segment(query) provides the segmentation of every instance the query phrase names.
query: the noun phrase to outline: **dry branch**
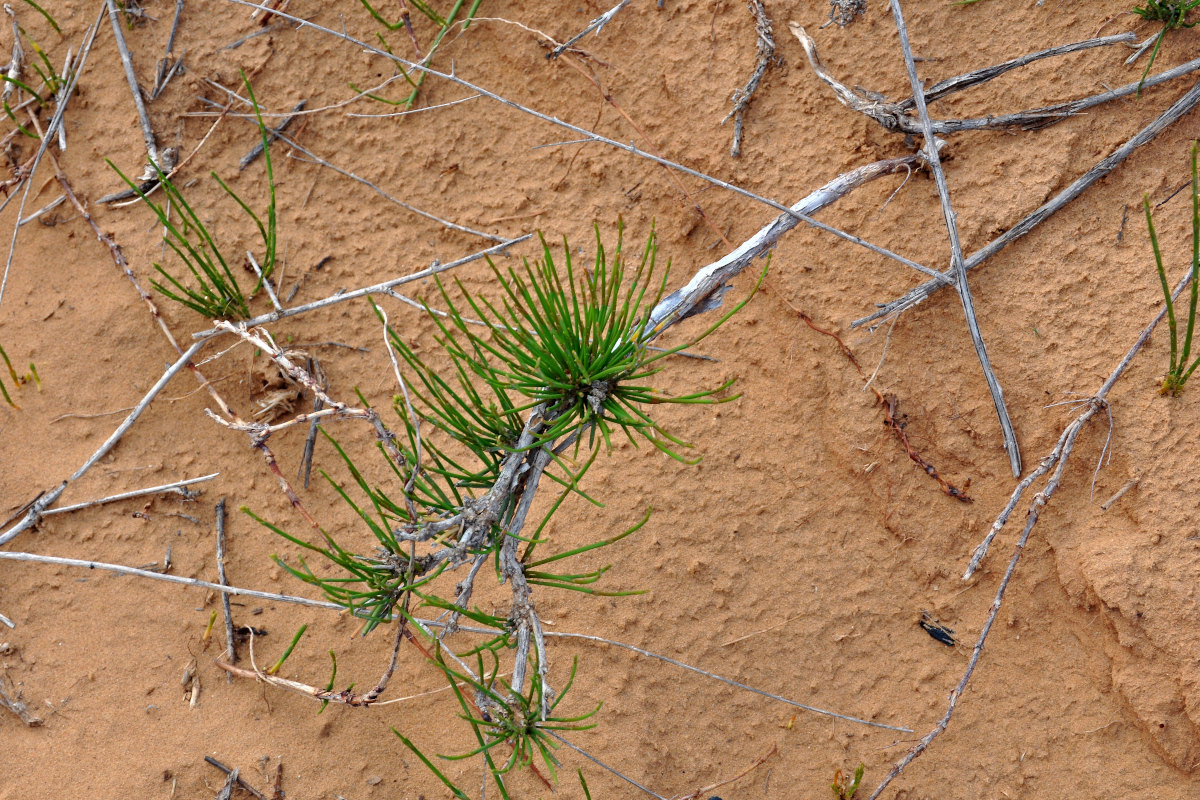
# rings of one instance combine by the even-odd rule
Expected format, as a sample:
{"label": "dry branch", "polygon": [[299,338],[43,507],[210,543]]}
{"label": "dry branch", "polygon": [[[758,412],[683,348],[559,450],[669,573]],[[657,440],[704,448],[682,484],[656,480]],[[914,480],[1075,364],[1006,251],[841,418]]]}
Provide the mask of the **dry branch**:
{"label": "dry branch", "polygon": [[782,235],[796,226],[799,222],[836,201],[854,189],[874,179],[912,167],[924,161],[924,153],[879,161],[863,166],[839,176],[807,196],[763,228],[721,259],[699,270],[688,283],[665,298],[650,313],[650,325],[661,329],[692,314],[709,310],[717,306],[729,280],[741,272],[755,259],[771,250]]}
{"label": "dry branch", "polygon": [[743,128],[745,110],[758,87],[775,52],[776,46],[773,38],[771,21],[767,16],[761,0],[747,0],[750,11],[754,18],[757,43],[756,64],[751,76],[745,86],[735,91],[732,97],[733,108],[721,123],[725,123],[732,116],[735,120],[734,134],[730,153],[731,157],[739,157]]}
{"label": "dry branch", "polygon": [[20,700],[20,696],[18,692],[9,693],[5,686],[3,676],[0,676],[0,707],[6,708],[13,713],[28,727],[39,727],[43,725],[44,721],[29,711],[27,704]]}
{"label": "dry branch", "polygon": [[593,31],[598,35],[613,17],[627,5],[630,0],[621,0],[618,4],[593,20],[581,31],[553,49],[547,54],[546,59],[555,59],[564,52],[569,49],[577,42]]}
{"label": "dry branch", "polygon": [[969,331],[1000,422],[1004,446],[1009,457],[1013,478],[1019,478],[1022,470],[1020,451],[1005,402],[1000,384],[993,371],[976,317],[968,282],[955,214],[951,205],[948,187],[942,167],[920,80],[917,74],[906,27],[898,0],[890,0],[906,68],[914,94],[916,109],[926,143],[925,149],[939,194],[944,220],[950,241],[952,269]]}
{"label": "dry branch", "polygon": [[[123,28],[118,16],[118,11],[114,0],[106,0],[108,14],[126,78],[130,88],[142,130],[148,158],[151,163],[148,167],[145,178],[153,177],[156,168],[160,163],[157,141],[150,122],[143,98],[143,93],[136,76],[132,62],[131,55],[125,40]],[[163,172],[170,171],[163,168]]]}
{"label": "dry branch", "polygon": [[[216,555],[219,584],[228,585],[225,564],[225,530],[226,512],[225,497],[216,504]],[[221,599],[225,625],[226,643],[225,658],[232,663],[237,662],[236,644],[229,597],[228,593],[221,593]]]}
{"label": "dry branch", "polygon": [[72,505],[47,509],[42,512],[42,517],[46,517],[119,501],[153,494],[172,493],[180,494],[186,498],[190,496],[187,492],[183,491],[185,487],[212,480],[219,476],[219,472],[199,477],[126,492]]}
{"label": "dry branch", "polygon": [[345,610],[344,606],[332,602],[313,600],[302,597],[227,586],[221,584],[122,565],[96,561],[50,556],[25,552],[0,551],[0,560],[57,565],[107,571],[121,574],[169,582],[228,594],[341,611]]}
{"label": "dry branch", "polygon": [[[1200,58],[1159,74],[1142,83],[1134,83],[1079,99],[1005,115],[990,115],[978,118],[931,120],[934,133],[942,135],[978,130],[1038,129],[1060,122],[1089,108],[1136,93],[1141,89],[1162,83],[1200,69]],[[889,131],[919,135],[924,130],[919,120],[909,116],[908,112],[916,108],[915,95],[899,102],[893,102],[877,92],[860,88],[852,89],[836,79],[820,59],[814,41],[798,23],[792,22],[788,26],[803,46],[814,74],[833,90],[838,100],[852,110],[868,116]],[[1082,41],[1037,52],[1000,64],[970,72],[941,81],[924,92],[924,98],[928,102],[985,82],[1014,69],[1044,58],[1087,49],[1131,41],[1137,37],[1130,33]]]}

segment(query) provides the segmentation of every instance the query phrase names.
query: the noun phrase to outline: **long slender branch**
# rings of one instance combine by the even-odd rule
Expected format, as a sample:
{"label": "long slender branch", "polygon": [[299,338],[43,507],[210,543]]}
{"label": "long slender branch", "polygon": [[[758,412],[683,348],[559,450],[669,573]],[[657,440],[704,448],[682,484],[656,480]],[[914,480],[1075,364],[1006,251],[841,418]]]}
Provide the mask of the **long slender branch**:
{"label": "long slender branch", "polygon": [[[1200,81],[1158,117],[1069,186],[984,247],[967,258],[965,264],[967,271],[973,269],[1064,207],[1097,181],[1115,169],[1139,147],[1151,141],[1164,130],[1192,110],[1200,100]],[[923,283],[899,298],[878,306],[878,310],[866,317],[854,321],[850,327],[857,327],[906,310],[926,300],[946,284],[952,282],[952,272],[944,272],[942,280]]]}
{"label": "long slender branch", "polygon": [[58,557],[25,552],[0,551],[0,560],[57,565],[104,571],[167,582],[214,591],[230,595],[248,597],[340,611],[345,611],[345,606],[326,601],[313,600],[303,597],[267,592],[220,584],[187,577],[156,572],[117,564],[79,559]]}
{"label": "long slender branch", "polygon": [[182,489],[188,486],[212,480],[222,474],[218,472],[203,476],[126,492],[72,505],[47,509],[41,513],[43,517],[70,512],[109,503],[148,495],[172,492],[183,494]]}
{"label": "long slender branch", "polygon": [[875,162],[843,174],[811,193],[722,258],[699,270],[688,283],[665,298],[651,311],[650,322],[652,326],[667,326],[697,311],[703,303],[754,260],[774,247],[779,238],[806,217],[826,207],[858,187],[874,179],[913,167],[925,159],[922,153]]}
{"label": "long slender branch", "polygon": [[926,144],[925,148],[937,187],[951,248],[951,261],[957,289],[966,319],[968,328],[1000,422],[1004,445],[1009,457],[1013,476],[1019,479],[1022,469],[1019,447],[1004,399],[1002,389],[991,365],[977,320],[970,291],[956,219],[951,203],[948,187],[941,164],[921,82],[917,73],[899,0],[890,0],[906,69],[914,94],[916,110],[922,126]]}
{"label": "long slender branch", "polygon": [[[1095,48],[1136,41],[1137,35],[1133,32],[1094,38],[1049,48],[1022,56],[999,64],[972,71],[937,82],[924,91],[924,99],[928,103],[993,79],[1010,71],[1030,64],[1042,59],[1059,56]],[[900,108],[911,108],[915,106],[914,96],[899,102]]]}
{"label": "long slender branch", "polygon": [[[339,293],[318,301],[258,316],[240,323],[246,327],[252,327],[276,321],[375,293],[380,293],[392,287],[423,279],[494,254],[502,252],[508,248],[532,238],[533,234],[526,234],[445,264],[436,263],[429,268],[392,280],[351,291]],[[206,339],[223,332],[215,328],[194,333],[193,338]]]}
{"label": "long slender branch", "polygon": [[152,129],[132,61],[114,0],[106,0],[109,19],[113,30],[125,75],[131,91],[144,137],[148,158],[155,167],[159,166],[159,153],[155,135]]}
{"label": "long slender branch", "polygon": [[[978,118],[931,120],[934,133],[941,135],[981,130],[1039,129],[1058,123],[1092,107],[1134,94],[1147,87],[1154,86],[1200,69],[1200,59],[1195,59],[1148,79],[1079,99],[1004,115],[990,115]],[[794,22],[788,25],[804,48],[814,74],[830,87],[843,105],[874,120],[887,130],[908,134],[917,134],[923,131],[920,121],[909,116],[908,112],[916,107],[915,96],[893,103],[877,93],[848,87],[834,77],[820,59],[815,43],[802,26]],[[1129,41],[1137,37],[1131,33],[1088,40],[1041,51],[1011,61],[963,74],[940,82],[924,92],[924,98],[928,102],[986,81],[1038,59],[1086,49]]]}

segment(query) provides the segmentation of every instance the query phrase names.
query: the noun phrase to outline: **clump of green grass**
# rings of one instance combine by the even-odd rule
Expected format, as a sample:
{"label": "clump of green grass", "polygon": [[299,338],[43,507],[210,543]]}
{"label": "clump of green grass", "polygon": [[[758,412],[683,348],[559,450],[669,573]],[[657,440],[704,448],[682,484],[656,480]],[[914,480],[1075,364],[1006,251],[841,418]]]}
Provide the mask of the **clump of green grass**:
{"label": "clump of green grass", "polygon": [[[601,708],[602,703],[579,715],[565,716],[556,711],[573,686],[579,661],[574,659],[568,681],[555,698],[544,697],[541,681],[534,680],[525,694],[515,693],[512,686],[497,677],[500,662],[494,661],[490,673],[486,670],[482,654],[477,654],[479,679],[447,667],[440,655],[435,662],[444,672],[462,711],[461,718],[469,723],[479,747],[458,755],[437,755],[443,760],[458,761],[482,754],[502,798],[511,798],[503,779],[510,771],[527,767],[539,760],[545,765],[552,780],[556,779],[559,763],[553,752],[560,747],[554,733],[588,730],[596,726],[590,721]],[[393,727],[394,734],[459,798],[468,798],[410,741]],[[508,745],[507,757],[493,752],[498,745]],[[471,689],[470,699],[463,691],[463,687]],[[548,709],[544,715],[538,710],[544,707]]]}
{"label": "clump of green grass", "polygon": [[1200,6],[1200,0],[1148,0],[1144,6],[1134,6],[1132,13],[1148,21],[1162,22],[1163,26],[1156,38],[1148,63],[1139,83],[1138,92],[1140,96],[1141,86],[1145,81],[1160,49],[1163,40],[1169,31],[1182,28],[1191,28],[1198,24],[1200,20],[1187,22],[1187,13]]}
{"label": "clump of green grass", "polygon": [[634,270],[627,269],[620,229],[615,251],[607,255],[597,228],[594,264],[581,269],[574,264],[566,242],[560,266],[544,238],[539,262],[501,271],[488,259],[501,296],[495,300],[472,295],[456,278],[457,289],[478,320],[467,320],[444,285],[438,283],[442,300],[448,308],[449,320],[430,314],[441,333],[439,343],[450,355],[460,376],[478,378],[497,402],[496,412],[480,420],[481,428],[463,424],[483,399],[460,380],[461,393],[439,379],[400,338],[392,338],[395,348],[416,373],[423,388],[417,391],[433,423],[469,440],[473,451],[486,450],[506,438],[511,442],[520,430],[520,414],[544,403],[548,424],[527,450],[570,435],[586,436],[590,448],[599,437],[611,448],[613,434],[622,433],[634,444],[644,439],[677,460],[685,460],[679,451],[691,446],[664,430],[645,409],[656,404],[717,403],[737,399],[725,394],[733,380],[712,389],[684,395],[667,395],[646,383],[661,370],[661,360],[699,342],[721,325],[739,306],[689,342],[663,351],[651,351],[647,344],[656,332],[648,324],[650,311],[664,295],[669,266],[656,276],[657,241],[652,233]]}
{"label": "clump of green grass", "polygon": [[[66,69],[67,75],[60,75],[51,62],[44,49],[23,26],[15,25],[16,36],[23,38],[37,58],[29,62],[29,66],[42,82],[36,90],[29,84],[38,82],[30,76],[27,82],[22,79],[22,66],[19,61],[16,70],[0,72],[0,80],[4,85],[0,103],[6,116],[20,133],[35,140],[41,139],[38,135],[26,127],[17,119],[16,111],[33,102],[39,109],[47,107],[70,81],[70,69]],[[30,0],[24,1],[44,17],[57,33],[61,35],[61,29],[55,19],[38,5]],[[28,96],[25,100],[19,99],[22,93]]]}
{"label": "clump of green grass", "polygon": [[[175,184],[154,164],[156,178],[166,196],[166,203],[155,203],[142,188],[123,173],[111,161],[107,162],[153,212],[165,229],[164,241],[185,264],[192,277],[191,284],[174,275],[157,262],[154,267],[164,281],[151,281],[154,288],[165,296],[211,319],[251,317],[250,299],[273,273],[276,262],[277,229],[275,187],[268,132],[250,84],[243,74],[243,83],[248,93],[257,119],[263,148],[268,188],[268,200],[265,223],[213,170],[211,176],[253,222],[262,241],[264,253],[260,262],[260,275],[250,291],[244,291],[230,266],[230,260],[222,252],[211,233]],[[177,223],[171,218],[167,207],[174,208],[182,219]]]}
{"label": "clump of green grass", "polygon": [[1169,369],[1162,383],[1161,392],[1174,396],[1180,393],[1188,379],[1200,363],[1200,357],[1190,361],[1198,305],[1198,282],[1200,278],[1200,182],[1197,169],[1198,144],[1193,142],[1191,154],[1192,186],[1192,256],[1190,290],[1186,331],[1181,346],[1175,310],[1154,224],[1148,195],[1144,195],[1144,208],[1159,278],[1166,306],[1170,337],[1170,360]]}

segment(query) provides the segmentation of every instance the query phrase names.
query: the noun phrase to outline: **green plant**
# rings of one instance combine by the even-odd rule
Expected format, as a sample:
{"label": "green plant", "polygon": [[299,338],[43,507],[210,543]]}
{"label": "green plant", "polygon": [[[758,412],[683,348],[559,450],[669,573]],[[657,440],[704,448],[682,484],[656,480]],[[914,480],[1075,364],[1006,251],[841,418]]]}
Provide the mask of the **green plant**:
{"label": "green plant", "polygon": [[[476,15],[483,0],[473,0],[464,20],[459,23],[458,16],[467,0],[456,0],[448,13],[443,17],[436,12],[431,5],[423,0],[408,0],[413,7],[437,27],[437,33],[419,63],[428,65],[445,37],[456,24],[461,24],[464,31]],[[396,65],[411,88],[409,94],[399,100],[391,100],[365,91],[351,83],[351,88],[369,98],[393,106],[402,106],[407,110],[414,105],[427,73],[418,70],[415,76]],[[409,14],[406,10],[401,19],[393,24],[389,22],[366,0],[359,0],[374,19],[388,30],[393,32],[403,28],[415,39]],[[382,34],[376,34],[383,48],[391,54],[391,48]]]}
{"label": "green plant", "polygon": [[[154,288],[167,297],[211,319],[251,317],[249,299],[273,273],[276,260],[277,229],[275,187],[268,133],[251,86],[243,74],[243,81],[255,113],[263,146],[268,188],[266,223],[213,171],[211,176],[253,222],[263,243],[264,251],[257,280],[250,292],[243,290],[211,233],[174,183],[153,163],[155,178],[151,181],[161,186],[168,200],[161,205],[150,199],[147,192],[123,173],[110,161],[106,161],[153,212],[165,229],[164,241],[184,263],[193,277],[194,285],[187,285],[157,262],[153,266],[166,282],[152,281]],[[167,207],[175,208],[183,220],[178,224],[171,219]]]}
{"label": "green plant", "polygon": [[[482,654],[477,654],[479,678],[454,670],[447,666],[440,652],[435,662],[446,675],[462,711],[461,717],[470,725],[479,747],[459,755],[438,755],[443,760],[458,761],[482,754],[502,797],[510,798],[503,776],[513,770],[528,767],[539,757],[553,779],[557,774],[558,761],[553,754],[560,747],[553,737],[556,732],[582,731],[594,728],[596,724],[588,722],[600,709],[600,704],[583,714],[567,717],[554,714],[571,689],[577,672],[577,659],[573,661],[569,679],[556,697],[546,697],[541,681],[532,681],[526,694],[515,691],[513,686],[497,678],[499,662],[495,660],[490,674],[485,670]],[[393,729],[402,742],[429,766],[437,777],[458,797],[466,797],[444,774],[440,772],[414,744]],[[493,751],[499,744],[510,747],[507,757],[494,755]],[[472,690],[472,698],[467,698],[460,683]]]}
{"label": "green plant", "polygon": [[[39,109],[47,107],[71,80],[69,65],[65,75],[59,75],[43,48],[23,27],[18,25],[15,29],[17,37],[23,37],[38,58],[28,64],[41,80],[41,86],[36,89],[21,79],[21,60],[16,60],[15,69],[0,73],[0,79],[4,84],[0,105],[6,115],[20,133],[35,140],[41,138],[18,120],[16,112],[30,103],[36,104]],[[31,0],[24,1],[42,15],[61,36],[61,30],[53,17]],[[13,97],[14,91],[25,93],[29,97],[23,101]],[[18,55],[21,51],[18,41],[16,48]],[[13,106],[8,102],[13,98]]]}
{"label": "green plant", "polygon": [[[553,774],[557,733],[587,729],[599,707],[579,716],[561,716],[556,711],[576,677],[575,665],[561,692],[551,690],[539,620],[530,587],[554,588],[595,595],[629,594],[596,587],[611,566],[566,570],[557,565],[615,544],[647,524],[651,512],[623,532],[547,553],[546,526],[557,509],[572,494],[599,506],[580,486],[583,476],[615,434],[649,442],[678,460],[685,443],[665,432],[646,410],[660,403],[723,403],[728,382],[713,390],[672,397],[647,385],[665,357],[704,338],[744,305],[748,298],[694,338],[667,350],[653,351],[648,342],[661,331],[651,323],[651,311],[665,292],[667,269],[656,270],[657,243],[652,233],[634,269],[625,267],[621,232],[614,250],[606,251],[597,229],[595,257],[588,269],[575,267],[567,243],[560,261],[543,239],[541,260],[505,270],[491,264],[496,296],[488,300],[456,280],[458,303],[440,282],[437,290],[448,311],[427,310],[449,363],[449,378],[428,365],[392,328],[386,327],[403,393],[392,402],[405,431],[398,437],[379,422],[374,426],[397,489],[387,491],[368,481],[341,444],[328,436],[356,488],[348,491],[326,474],[327,481],[369,531],[370,553],[320,529],[318,542],[306,540],[245,511],[273,532],[323,560],[324,567],[276,557],[276,562],[364,620],[363,633],[400,618],[396,647],[408,628],[428,633],[410,613],[410,600],[441,611],[451,630],[462,616],[496,632],[463,655],[449,652],[437,636],[427,657],[449,682],[479,747],[452,759],[481,756],[505,798],[504,775],[540,760]],[[511,587],[513,602],[508,612],[484,610],[470,603],[476,577],[489,560],[499,581]],[[562,487],[529,534],[526,521],[542,476]],[[397,735],[458,797],[465,797],[421,750],[397,731]],[[443,576],[471,564],[468,576],[447,587]],[[511,659],[509,679],[499,679],[500,663]],[[501,742],[513,749],[503,757],[496,755]],[[468,319],[459,308],[468,308],[481,319]],[[379,420],[369,405],[362,415]],[[462,658],[474,657],[474,671]]]}
{"label": "green plant", "polygon": [[[17,373],[13,366],[9,357],[4,348],[0,346],[0,356],[13,383],[14,391],[17,387],[33,382],[40,392],[41,382],[36,367],[32,361],[29,365],[29,372],[23,375]],[[20,408],[12,398],[3,381],[0,379],[0,394],[6,403],[16,410]]]}
{"label": "green plant", "polygon": [[841,769],[837,769],[831,787],[836,800],[853,800],[856,794],[865,771],[865,765],[860,763],[854,772],[852,777],[843,773]]}
{"label": "green plant", "polygon": [[[432,423],[455,436],[482,457],[498,444],[514,444],[520,429],[520,413],[541,406],[548,424],[524,449],[533,449],[567,436],[587,434],[589,447],[594,444],[596,431],[610,448],[612,433],[621,431],[636,445],[635,434],[676,459],[684,460],[677,450],[691,447],[659,426],[643,408],[652,405],[726,402],[737,397],[720,395],[732,385],[732,380],[714,389],[672,397],[643,383],[660,371],[659,361],[701,341],[739,309],[739,305],[690,342],[656,353],[647,347],[656,332],[648,323],[649,311],[664,295],[669,266],[656,278],[657,239],[651,234],[636,270],[627,277],[620,229],[614,254],[607,256],[597,228],[595,261],[590,269],[576,269],[565,241],[562,271],[543,238],[541,261],[502,271],[488,260],[502,295],[497,303],[471,294],[456,280],[460,292],[479,320],[467,320],[439,281],[439,291],[449,311],[449,324],[438,315],[430,315],[441,331],[439,342],[453,359],[461,392],[440,379],[397,337],[392,338],[395,348],[416,373],[425,391],[417,390]],[[483,381],[495,402],[486,402],[471,387],[471,377]]]}
{"label": "green plant", "polygon": [[1145,20],[1162,22],[1163,26],[1155,39],[1155,43],[1145,70],[1138,85],[1139,94],[1159,51],[1161,44],[1168,31],[1177,29],[1194,27],[1200,20],[1187,22],[1186,17],[1189,11],[1200,6],[1200,0],[1148,0],[1144,6],[1135,6],[1131,12]]}
{"label": "green plant", "polygon": [[1170,362],[1167,374],[1162,383],[1161,390],[1162,394],[1178,395],[1193,372],[1200,363],[1200,356],[1189,362],[1197,314],[1198,288],[1197,284],[1200,279],[1200,183],[1198,179],[1197,164],[1198,144],[1193,142],[1191,155],[1192,185],[1192,254],[1190,292],[1185,337],[1180,347],[1175,309],[1154,224],[1148,195],[1144,195],[1144,210],[1167,314],[1170,337]]}

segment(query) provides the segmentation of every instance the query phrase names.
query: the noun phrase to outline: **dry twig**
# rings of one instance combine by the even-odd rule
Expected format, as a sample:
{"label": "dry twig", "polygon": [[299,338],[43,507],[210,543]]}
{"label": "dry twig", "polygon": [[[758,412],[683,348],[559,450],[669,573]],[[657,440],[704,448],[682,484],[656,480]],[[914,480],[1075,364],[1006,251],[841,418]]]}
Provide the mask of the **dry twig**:
{"label": "dry twig", "polygon": [[43,725],[44,721],[29,711],[27,704],[20,700],[19,692],[10,692],[6,689],[3,676],[0,676],[0,707],[4,707],[13,713],[28,727],[39,727]]}
{"label": "dry twig", "polygon": [[771,20],[767,16],[761,0],[747,0],[750,11],[754,18],[757,43],[756,65],[746,85],[734,92],[732,98],[733,108],[721,123],[725,123],[732,116],[735,120],[734,134],[730,153],[731,157],[739,157],[743,130],[744,114],[753,94],[757,89],[775,52],[775,43],[773,37]]}
{"label": "dry twig", "polygon": [[621,0],[618,4],[593,20],[584,29],[561,44],[559,44],[547,54],[546,59],[555,59],[565,51],[569,49],[577,42],[593,31],[598,35],[613,17],[627,5],[630,0]]}
{"label": "dry twig", "polygon": [[[219,584],[228,585],[225,564],[225,530],[226,512],[225,497],[216,504],[216,555]],[[236,644],[229,597],[228,593],[221,593],[221,599],[225,623],[226,645],[225,657],[231,663],[237,662]]]}

